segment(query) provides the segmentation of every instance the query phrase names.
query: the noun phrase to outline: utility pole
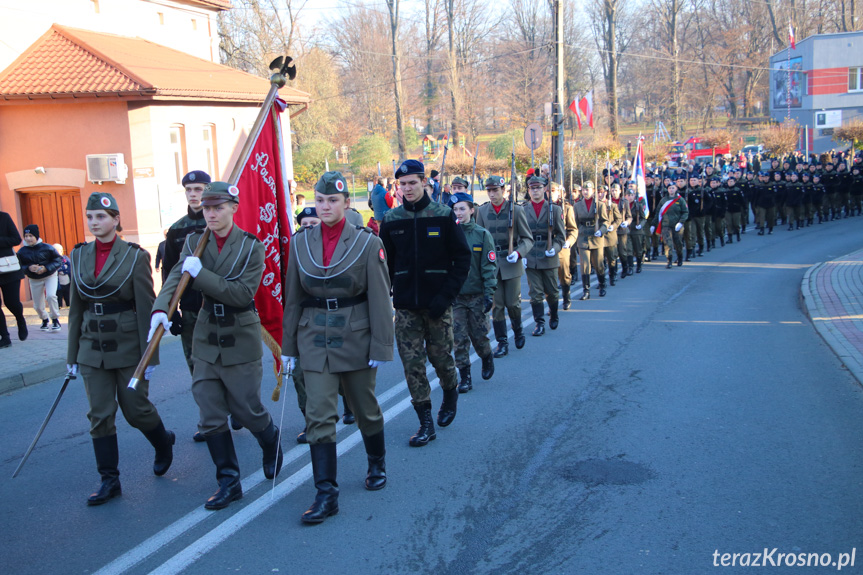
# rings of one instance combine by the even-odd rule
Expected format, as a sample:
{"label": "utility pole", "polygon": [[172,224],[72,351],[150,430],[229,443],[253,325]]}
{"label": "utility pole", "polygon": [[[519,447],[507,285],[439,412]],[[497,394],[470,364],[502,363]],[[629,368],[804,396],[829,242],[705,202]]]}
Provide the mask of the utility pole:
{"label": "utility pole", "polygon": [[562,110],[562,104],[564,100],[564,69],[563,18],[561,13],[562,9],[560,0],[552,0],[555,56],[554,63],[554,76],[555,82],[553,100],[552,131],[551,136],[551,179],[562,186],[564,181],[564,118]]}

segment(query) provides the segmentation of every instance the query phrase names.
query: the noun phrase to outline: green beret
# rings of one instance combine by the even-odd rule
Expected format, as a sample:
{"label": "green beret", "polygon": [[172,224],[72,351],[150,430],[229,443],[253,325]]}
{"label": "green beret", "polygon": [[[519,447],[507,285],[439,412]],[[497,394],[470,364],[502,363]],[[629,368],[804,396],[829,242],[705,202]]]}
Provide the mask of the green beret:
{"label": "green beret", "polygon": [[534,175],[530,177],[527,181],[527,185],[529,186],[533,184],[538,184],[544,187],[548,185],[548,180],[541,176]]}
{"label": "green beret", "polygon": [[453,186],[458,185],[462,186],[466,188],[469,186],[469,182],[463,178],[459,177],[457,177],[452,180],[451,185]]}
{"label": "green beret", "polygon": [[325,195],[348,194],[348,188],[346,180],[340,171],[330,171],[323,174],[314,187],[315,192]]}
{"label": "green beret", "polygon": [[485,188],[495,187],[499,187],[503,188],[505,185],[505,181],[503,177],[495,175],[492,175],[485,180]]}
{"label": "green beret", "polygon": [[86,210],[113,210],[119,212],[118,204],[115,199],[110,193],[102,192],[95,192],[90,195],[86,206]]}
{"label": "green beret", "polygon": [[216,181],[206,185],[201,198],[201,204],[207,206],[218,205],[230,201],[239,203],[239,190],[236,185],[231,185],[225,182]]}

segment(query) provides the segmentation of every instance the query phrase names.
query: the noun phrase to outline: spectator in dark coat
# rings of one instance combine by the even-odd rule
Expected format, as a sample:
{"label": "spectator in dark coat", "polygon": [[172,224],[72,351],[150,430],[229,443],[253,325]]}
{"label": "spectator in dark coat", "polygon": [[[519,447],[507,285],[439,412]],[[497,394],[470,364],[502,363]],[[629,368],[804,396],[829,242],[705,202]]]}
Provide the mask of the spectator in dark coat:
{"label": "spectator in dark coat", "polygon": [[[42,321],[41,331],[59,331],[61,327],[59,321],[59,310],[56,293],[58,281],[57,272],[62,264],[62,258],[52,246],[43,242],[37,225],[31,224],[24,228],[24,244],[16,254],[23,270],[29,281],[34,308]],[[46,298],[51,313],[45,311]],[[49,327],[49,316],[52,323]]]}
{"label": "spectator in dark coat", "polygon": [[[29,334],[23,312],[23,306],[20,300],[20,284],[25,274],[21,269],[13,248],[20,245],[22,241],[21,236],[11,217],[5,212],[0,211],[0,304],[4,305],[13,315],[17,322],[19,340],[24,341]],[[0,348],[11,346],[5,315],[0,308]]]}
{"label": "spectator in dark coat", "polygon": [[387,179],[382,177],[378,177],[376,183],[376,184],[371,193],[371,205],[374,213],[374,217],[378,222],[382,221],[384,216],[392,207],[388,205],[387,198]]}

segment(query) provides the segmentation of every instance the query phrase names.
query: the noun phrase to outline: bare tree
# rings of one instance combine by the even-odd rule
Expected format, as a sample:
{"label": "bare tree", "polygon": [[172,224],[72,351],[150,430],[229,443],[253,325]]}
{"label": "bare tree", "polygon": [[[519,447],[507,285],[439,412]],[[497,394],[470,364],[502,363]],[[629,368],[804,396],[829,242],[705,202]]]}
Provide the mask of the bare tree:
{"label": "bare tree", "polygon": [[595,40],[601,59],[606,91],[607,105],[609,116],[609,130],[615,138],[619,131],[618,96],[618,76],[621,54],[626,51],[630,40],[629,31],[621,24],[626,6],[626,0],[594,0],[592,10],[592,24],[595,35]]}
{"label": "bare tree", "polygon": [[459,67],[456,52],[455,23],[455,0],[444,0],[447,19],[448,41],[448,74],[452,108],[451,112],[452,116],[450,121],[452,137],[457,138],[460,127],[460,113],[461,99],[459,81]]}
{"label": "bare tree", "polygon": [[402,100],[401,67],[399,48],[399,4],[400,0],[386,0],[389,11],[391,38],[394,93],[396,123],[397,127],[397,138],[399,153],[399,160],[405,160],[407,153],[407,148],[402,115]]}
{"label": "bare tree", "polygon": [[433,76],[434,60],[433,55],[437,48],[442,35],[442,28],[438,25],[441,15],[441,0],[425,0],[425,42],[424,46],[425,66],[425,84],[423,98],[426,116],[425,133],[429,135],[433,134],[434,118],[434,106],[436,102],[437,86]]}

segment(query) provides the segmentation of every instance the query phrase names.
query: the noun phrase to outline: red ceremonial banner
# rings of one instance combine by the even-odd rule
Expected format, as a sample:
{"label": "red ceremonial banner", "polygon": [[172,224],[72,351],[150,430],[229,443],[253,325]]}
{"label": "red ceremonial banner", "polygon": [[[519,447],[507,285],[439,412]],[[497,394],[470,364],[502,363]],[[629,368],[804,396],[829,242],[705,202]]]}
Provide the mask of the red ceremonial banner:
{"label": "red ceremonial banner", "polygon": [[282,338],[283,302],[283,281],[287,264],[291,227],[288,217],[288,200],[284,187],[282,156],[277,135],[282,126],[277,116],[286,108],[284,101],[276,100],[237,183],[240,193],[240,204],[233,221],[242,229],[252,233],[263,243],[265,250],[265,267],[255,299],[263,330],[262,337],[279,364]]}

